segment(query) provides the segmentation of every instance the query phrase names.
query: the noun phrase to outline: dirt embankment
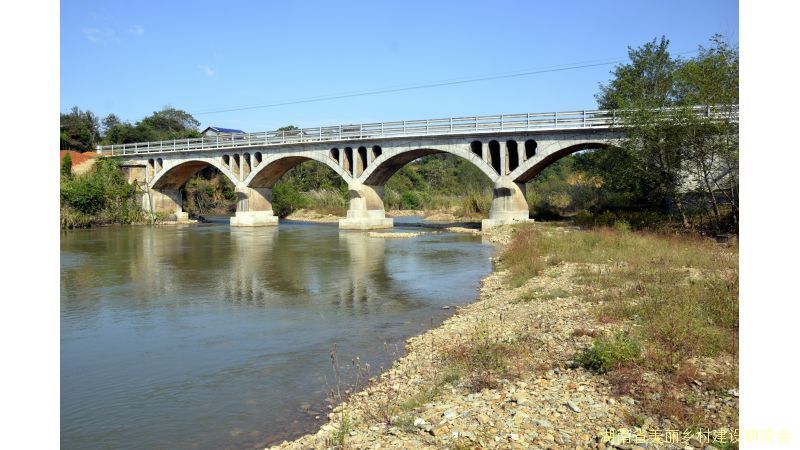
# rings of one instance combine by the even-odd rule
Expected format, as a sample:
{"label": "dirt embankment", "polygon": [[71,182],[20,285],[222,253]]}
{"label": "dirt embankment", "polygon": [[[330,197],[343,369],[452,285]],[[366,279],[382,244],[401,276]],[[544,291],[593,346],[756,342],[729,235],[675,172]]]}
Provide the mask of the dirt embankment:
{"label": "dirt embankment", "polygon": [[96,160],[97,154],[92,152],[87,152],[83,153],[69,150],[60,150],[60,162],[68,152],[72,162],[72,167],[73,173],[79,174],[83,174],[90,170]]}

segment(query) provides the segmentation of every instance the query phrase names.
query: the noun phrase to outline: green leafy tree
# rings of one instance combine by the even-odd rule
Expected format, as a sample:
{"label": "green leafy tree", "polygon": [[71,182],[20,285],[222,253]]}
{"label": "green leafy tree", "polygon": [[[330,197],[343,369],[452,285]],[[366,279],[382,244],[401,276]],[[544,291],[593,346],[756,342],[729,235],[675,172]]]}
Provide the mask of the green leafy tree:
{"label": "green leafy tree", "polygon": [[684,62],[675,73],[675,88],[678,102],[685,105],[734,105],[739,103],[739,58],[738,49],[734,48],[727,43],[721,35],[717,34],[710,39],[712,46],[708,48],[700,46],[698,52],[698,56]]}
{"label": "green leafy tree", "polygon": [[103,137],[107,135],[109,131],[114,129],[117,125],[123,124],[119,117],[112,113],[106,116],[102,121],[102,125]]}
{"label": "green leafy tree", "polygon": [[138,124],[135,126],[127,122],[117,124],[106,132],[104,143],[109,144],[121,144],[152,141],[160,140],[155,131],[149,125]]}
{"label": "green leafy tree", "polygon": [[71,178],[72,174],[72,162],[71,157],[69,152],[67,152],[62,159],[60,171],[62,178]]}
{"label": "green leafy tree", "polygon": [[61,113],[60,118],[60,137],[62,149],[68,149],[82,152],[91,151],[100,140],[100,130],[99,119],[90,110],[84,111],[75,106],[67,113]]}
{"label": "green leafy tree", "polygon": [[143,126],[153,130],[160,140],[165,140],[185,138],[199,137],[199,132],[197,129],[201,123],[187,112],[167,106],[160,111],[155,112],[150,116],[144,118],[137,126]]}
{"label": "green leafy tree", "polygon": [[637,48],[628,48],[629,63],[618,65],[611,71],[612,79],[606,84],[600,84],[600,91],[596,96],[598,107],[604,109],[652,108],[671,106],[675,101],[676,95],[674,83],[674,75],[680,64],[680,60],[672,57],[668,51],[669,41],[663,35],[660,40],[655,39]]}
{"label": "green leafy tree", "polygon": [[173,108],[169,106],[142,119],[134,125],[128,122],[122,122],[113,114],[106,117],[103,122],[105,135],[104,144],[119,144],[139,142],[195,138],[200,136],[198,129],[200,123],[192,115],[185,111]]}
{"label": "green leafy tree", "polygon": [[294,211],[306,207],[308,203],[306,199],[294,184],[282,180],[275,184],[273,188],[273,197],[272,202],[273,212],[280,217],[284,217],[290,214]]}
{"label": "green leafy tree", "polygon": [[[738,121],[730,120],[730,115],[724,114],[716,118],[691,116],[688,128],[687,147],[690,152],[687,168],[712,207],[713,216],[717,222],[721,221],[723,214],[717,198],[720,194],[732,209],[730,217],[738,225],[738,162],[739,156]],[[739,97],[739,59],[738,50],[727,43],[720,34],[711,38],[711,47],[707,48],[700,46],[698,56],[686,62],[676,73],[676,85],[680,102],[684,105],[713,105],[724,106],[723,113],[730,113],[734,107],[738,107]]]}
{"label": "green leafy tree", "polygon": [[[648,206],[660,207],[669,199],[675,199],[682,180],[681,164],[683,147],[675,139],[675,127],[662,126],[660,114],[651,109],[674,106],[676,98],[674,76],[681,62],[671,56],[668,49],[670,43],[663,35],[660,40],[654,39],[640,47],[628,49],[629,63],[618,65],[611,71],[612,79],[606,84],[601,84],[597,97],[598,108],[623,110],[617,113],[626,123],[626,139],[622,146],[626,154],[623,158],[630,166],[618,172],[605,173],[613,185],[646,185],[660,200]],[[688,225],[682,202],[677,198],[676,206],[683,219],[684,224]]]}
{"label": "green leafy tree", "polygon": [[[728,105],[738,102],[738,51],[725,44],[720,36],[713,36],[711,49],[700,47],[697,57],[685,61],[671,56],[668,50],[669,41],[662,37],[660,41],[654,40],[637,49],[629,49],[630,62],[614,68],[611,81],[601,85],[597,98],[599,108],[617,108],[626,133],[622,146],[628,166],[606,175],[612,186],[637,186],[650,190],[650,208],[674,205],[685,227],[691,227],[689,201],[699,205],[700,210],[708,209],[716,224],[720,224],[723,214],[717,199],[721,192],[733,209],[733,221],[738,224],[738,124],[725,116],[699,115],[692,107],[696,105]],[[641,199],[648,196],[636,195]]]}

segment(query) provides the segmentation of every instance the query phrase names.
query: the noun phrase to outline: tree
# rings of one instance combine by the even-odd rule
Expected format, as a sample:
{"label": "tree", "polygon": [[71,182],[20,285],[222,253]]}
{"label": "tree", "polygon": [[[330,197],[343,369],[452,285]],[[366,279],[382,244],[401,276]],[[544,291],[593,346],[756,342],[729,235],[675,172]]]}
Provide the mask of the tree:
{"label": "tree", "polygon": [[67,152],[62,159],[61,167],[60,171],[62,178],[70,178],[72,175],[72,164],[71,157],[69,152]]}
{"label": "tree", "polygon": [[669,41],[663,35],[659,42],[655,39],[636,49],[628,48],[630,63],[616,66],[612,72],[612,80],[607,84],[600,84],[600,92],[596,96],[598,108],[605,109],[652,108],[671,106],[675,102],[674,75],[681,62],[671,56],[668,50]]}
{"label": "tree", "polygon": [[698,56],[684,63],[675,74],[676,90],[680,104],[688,107],[692,105],[715,105],[722,108],[723,115],[716,117],[701,117],[692,114],[687,121],[685,129],[687,136],[686,147],[689,153],[686,168],[704,194],[717,222],[721,222],[723,214],[717,198],[720,194],[732,209],[731,219],[738,226],[738,121],[731,120],[733,109],[739,106],[739,60],[738,49],[732,47],[726,43],[721,35],[714,35],[711,39],[712,44],[711,48],[699,47]]}
{"label": "tree", "polygon": [[[599,108],[622,110],[616,114],[625,122],[626,138],[621,145],[626,154],[624,160],[631,165],[630,169],[606,174],[610,178],[632,177],[641,179],[642,175],[649,180],[648,185],[661,200],[656,207],[661,207],[665,199],[672,198],[685,226],[689,224],[682,203],[676,194],[682,182],[681,162],[683,158],[681,154],[682,148],[675,140],[674,127],[662,126],[660,114],[652,109],[673,106],[676,98],[674,76],[681,62],[672,57],[668,50],[669,42],[663,35],[660,40],[654,39],[641,47],[628,49],[630,62],[616,66],[612,72],[612,79],[606,84],[600,84],[600,92],[596,96]],[[634,185],[641,184],[635,180],[613,180],[612,185]]]}
{"label": "tree", "polygon": [[160,111],[155,112],[150,116],[146,117],[136,125],[138,126],[147,127],[153,130],[160,140],[176,139],[194,137],[199,137],[199,133],[197,129],[200,124],[192,115],[187,112],[167,106]]}
{"label": "tree", "polygon": [[118,117],[112,114],[106,117],[103,122],[104,128],[104,144],[119,144],[139,142],[194,138],[200,136],[198,129],[200,122],[187,112],[167,106],[163,109],[148,116],[133,125],[128,122],[121,122]]}
{"label": "tree", "polygon": [[700,208],[709,207],[715,223],[720,224],[722,213],[716,197],[722,192],[733,209],[733,222],[738,223],[738,124],[726,116],[700,115],[692,108],[697,105],[731,105],[738,102],[738,51],[725,44],[720,35],[711,38],[714,45],[709,49],[700,47],[698,56],[686,61],[670,56],[668,49],[669,41],[662,37],[659,43],[654,40],[637,49],[629,49],[630,63],[619,65],[612,71],[612,81],[600,85],[600,93],[596,96],[599,107],[620,109],[617,114],[624,126],[626,136],[621,145],[628,154],[626,158],[634,170],[620,170],[618,176],[632,176],[646,179],[650,188],[663,197],[664,202],[674,205],[685,227],[691,227],[686,201],[701,196],[705,198]]}
{"label": "tree", "polygon": [[111,130],[122,123],[118,116],[112,113],[105,117],[102,121],[102,127],[103,137],[105,137],[108,133]]}
{"label": "tree", "polygon": [[121,144],[138,142],[155,141],[160,139],[157,133],[148,125],[138,124],[135,126],[127,122],[117,124],[105,133],[104,143],[109,144]]}
{"label": "tree", "polygon": [[99,126],[99,119],[90,111],[81,111],[76,105],[67,113],[61,113],[60,118],[60,136],[62,149],[70,149],[82,152],[91,151],[100,139]]}
{"label": "tree", "polygon": [[698,56],[685,62],[675,73],[676,96],[679,102],[685,105],[733,105],[739,103],[739,57],[738,50],[726,43],[721,35],[717,34],[711,38],[712,46],[708,48],[700,46],[698,52]]}

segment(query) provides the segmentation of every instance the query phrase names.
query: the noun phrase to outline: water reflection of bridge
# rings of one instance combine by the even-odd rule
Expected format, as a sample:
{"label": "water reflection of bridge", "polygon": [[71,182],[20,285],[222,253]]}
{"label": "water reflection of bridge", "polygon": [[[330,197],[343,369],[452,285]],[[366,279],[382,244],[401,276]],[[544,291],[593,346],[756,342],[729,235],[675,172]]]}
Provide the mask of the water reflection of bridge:
{"label": "water reflection of bridge", "polygon": [[[157,304],[162,307],[195,306],[219,304],[233,304],[264,307],[269,306],[291,308],[314,303],[356,314],[410,309],[413,288],[408,282],[406,270],[392,272],[387,266],[401,262],[403,267],[435,267],[454,250],[439,250],[435,252],[407,252],[397,249],[389,256],[385,239],[364,237],[360,232],[341,231],[331,226],[299,226],[245,228],[178,226],[174,227],[138,227],[110,234],[99,243],[93,239],[75,246],[75,261],[63,270],[62,285],[72,291],[79,291],[85,308],[93,308],[105,295],[93,279],[115,280],[115,290],[123,289],[127,308],[141,310]],[[101,253],[86,247],[86,254],[81,253],[80,245],[103,246]]]}
{"label": "water reflection of bridge", "polygon": [[380,239],[364,239],[363,235],[347,233],[338,234],[338,238],[327,240],[322,246],[316,238],[309,248],[299,240],[304,230],[266,228],[234,229],[230,233],[232,248],[230,265],[228,275],[220,283],[218,295],[227,302],[243,303],[261,306],[269,305],[291,307],[301,304],[322,303],[336,305],[348,310],[367,313],[377,307],[388,307],[385,303],[369,302],[392,288],[384,262],[384,242]]}

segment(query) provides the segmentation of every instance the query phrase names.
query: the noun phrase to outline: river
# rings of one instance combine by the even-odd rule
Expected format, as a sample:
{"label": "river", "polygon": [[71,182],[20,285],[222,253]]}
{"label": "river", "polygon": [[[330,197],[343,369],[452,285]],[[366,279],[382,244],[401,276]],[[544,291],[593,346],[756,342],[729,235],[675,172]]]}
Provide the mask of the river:
{"label": "river", "polygon": [[338,360],[346,366],[356,355],[376,373],[396,357],[404,339],[438,324],[455,310],[451,307],[476,300],[479,281],[491,271],[492,246],[473,236],[454,233],[431,233],[410,239],[369,238],[366,232],[339,231],[336,225],[282,222],[279,227],[233,228],[221,222],[184,226],[131,226],[62,231],[61,238],[61,444],[64,449],[205,448],[258,448],[312,431],[326,418],[329,392],[335,385],[330,355],[335,343]]}

